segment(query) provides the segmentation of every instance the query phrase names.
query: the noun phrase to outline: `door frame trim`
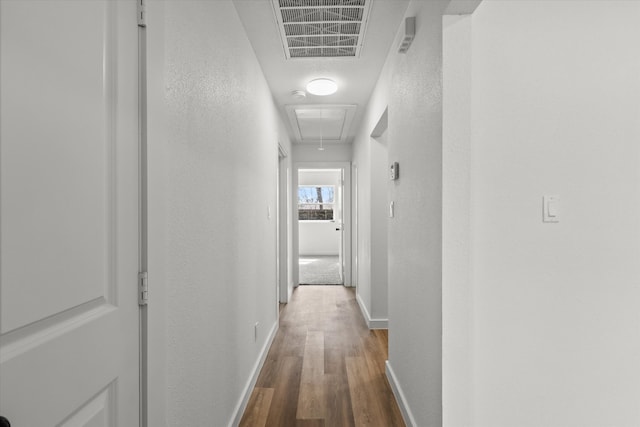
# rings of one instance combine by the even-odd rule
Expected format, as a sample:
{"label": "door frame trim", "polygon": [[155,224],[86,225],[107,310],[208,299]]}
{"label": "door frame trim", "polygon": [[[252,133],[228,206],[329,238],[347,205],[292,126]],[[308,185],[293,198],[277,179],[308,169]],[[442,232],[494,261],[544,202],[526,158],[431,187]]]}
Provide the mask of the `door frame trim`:
{"label": "door frame trim", "polygon": [[337,161],[335,162],[294,162],[293,167],[291,193],[291,200],[292,206],[291,211],[293,227],[292,234],[292,278],[296,288],[299,284],[299,223],[297,213],[297,200],[298,174],[300,169],[342,169],[344,180],[343,187],[343,237],[342,241],[343,249],[344,287],[353,287],[352,272],[352,261],[351,257],[352,249],[351,233],[352,227],[352,222],[351,171],[352,163],[348,161]]}
{"label": "door frame trim", "polygon": [[[148,272],[148,165],[147,142],[147,39],[146,26],[138,25],[138,110],[139,150],[139,272]],[[140,305],[139,311],[139,427],[147,427],[148,423],[148,314],[147,305]]]}

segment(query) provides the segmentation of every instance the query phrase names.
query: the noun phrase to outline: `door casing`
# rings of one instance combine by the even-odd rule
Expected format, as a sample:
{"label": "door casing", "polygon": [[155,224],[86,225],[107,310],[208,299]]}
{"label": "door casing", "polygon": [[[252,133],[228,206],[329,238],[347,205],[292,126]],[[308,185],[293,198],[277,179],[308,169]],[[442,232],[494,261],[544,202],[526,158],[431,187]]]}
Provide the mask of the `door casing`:
{"label": "door casing", "polygon": [[293,168],[291,191],[291,213],[293,220],[292,243],[292,276],[295,286],[298,286],[299,280],[299,224],[297,212],[298,200],[297,202],[298,174],[301,169],[338,169],[342,171],[343,178],[343,216],[342,245],[344,281],[344,286],[348,287],[352,287],[351,242],[351,226],[352,222],[351,203],[351,162],[295,162]]}

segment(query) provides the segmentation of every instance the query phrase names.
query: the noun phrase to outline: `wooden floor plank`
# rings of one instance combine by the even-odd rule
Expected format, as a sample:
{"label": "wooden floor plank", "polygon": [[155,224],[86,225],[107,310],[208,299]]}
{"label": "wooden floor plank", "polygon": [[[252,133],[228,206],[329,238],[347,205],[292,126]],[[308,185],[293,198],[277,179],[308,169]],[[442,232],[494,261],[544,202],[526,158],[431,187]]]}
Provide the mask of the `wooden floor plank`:
{"label": "wooden floor plank", "polygon": [[273,386],[274,392],[270,409],[265,426],[287,426],[292,424],[296,417],[298,396],[300,387],[300,379],[302,367],[302,357],[297,357],[286,356],[281,358],[278,365],[277,374]]}
{"label": "wooden floor plank", "polygon": [[[386,330],[369,330],[362,316],[353,290],[342,286],[303,286],[296,288],[289,303],[280,311],[280,326],[262,369],[242,420],[241,426],[292,427],[353,427],[358,426],[393,427],[404,427],[402,417],[385,375],[385,361],[387,357],[388,335]],[[270,399],[268,412],[264,409]]]}
{"label": "wooden floor plank", "polygon": [[327,426],[328,427],[330,425],[326,425],[324,419],[310,419],[306,420],[296,420],[296,422],[295,427],[323,427]]}
{"label": "wooden floor plank", "polygon": [[324,386],[324,378],[321,378],[319,382],[309,383],[302,383],[300,386],[300,392],[298,398],[298,402],[296,418],[298,420],[323,419],[325,418],[326,410],[326,402]]}
{"label": "wooden floor plank", "polygon": [[327,426],[355,427],[355,423],[353,414],[352,405],[346,373],[346,366],[344,375],[336,374],[331,374],[325,375],[325,384],[326,408],[325,421]]}
{"label": "wooden floor plank", "polygon": [[347,373],[355,423],[358,426],[375,426],[390,425],[385,422],[386,418],[381,409],[380,404],[376,390],[371,387],[370,372],[364,357],[347,357],[346,361]]}
{"label": "wooden floor plank", "polygon": [[269,413],[274,391],[272,388],[262,388],[256,387],[253,392],[247,406],[248,410],[244,415],[239,426],[242,427],[266,427],[267,418]]}
{"label": "wooden floor plank", "polygon": [[324,333],[320,331],[308,331],[305,346],[301,378],[300,392],[298,398],[298,407],[296,419],[324,419],[326,411],[326,403],[324,381]]}
{"label": "wooden floor plank", "polygon": [[381,425],[390,426],[396,425],[394,420],[401,418],[401,414],[392,391],[386,377],[384,365],[377,360],[369,353],[365,353],[366,366],[369,380],[368,387],[370,393],[374,393],[377,397],[376,401],[378,407]]}

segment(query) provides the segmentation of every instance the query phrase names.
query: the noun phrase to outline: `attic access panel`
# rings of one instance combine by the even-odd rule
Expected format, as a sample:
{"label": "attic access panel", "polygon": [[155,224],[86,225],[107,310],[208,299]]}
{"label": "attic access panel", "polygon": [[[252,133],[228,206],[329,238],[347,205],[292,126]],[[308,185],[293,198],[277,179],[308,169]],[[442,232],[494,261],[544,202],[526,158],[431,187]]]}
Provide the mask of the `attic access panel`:
{"label": "attic access panel", "polygon": [[286,58],[343,57],[358,57],[362,46],[372,0],[272,0],[273,6],[281,37]]}
{"label": "attic access panel", "polygon": [[356,105],[332,105],[323,104],[319,105],[292,105],[286,106],[286,108],[292,128],[299,143],[317,143],[322,140],[327,143],[347,143],[348,135],[356,109]]}

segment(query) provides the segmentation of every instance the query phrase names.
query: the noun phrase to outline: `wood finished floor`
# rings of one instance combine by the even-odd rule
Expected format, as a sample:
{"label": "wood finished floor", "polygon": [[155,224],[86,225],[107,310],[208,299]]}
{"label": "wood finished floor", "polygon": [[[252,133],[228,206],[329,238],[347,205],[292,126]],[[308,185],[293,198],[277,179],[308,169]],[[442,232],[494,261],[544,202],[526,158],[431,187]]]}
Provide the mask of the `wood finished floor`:
{"label": "wood finished floor", "polygon": [[294,291],[291,302],[280,310],[280,326],[251,396],[240,424],[241,427],[336,427],[363,426],[386,427],[405,426],[401,414],[385,375],[385,361],[387,357],[387,330],[370,331],[365,324],[356,301],[354,290],[339,286],[300,286]]}

